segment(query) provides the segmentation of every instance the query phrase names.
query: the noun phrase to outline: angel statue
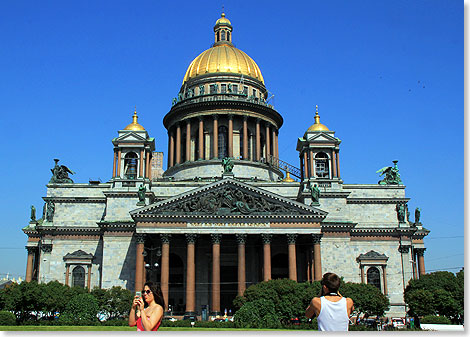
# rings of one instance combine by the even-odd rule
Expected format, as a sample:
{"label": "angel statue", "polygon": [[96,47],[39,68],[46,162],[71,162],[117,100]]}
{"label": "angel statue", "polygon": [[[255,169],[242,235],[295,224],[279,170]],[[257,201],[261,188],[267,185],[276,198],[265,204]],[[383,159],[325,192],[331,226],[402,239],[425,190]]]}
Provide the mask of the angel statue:
{"label": "angel statue", "polygon": [[49,183],[73,183],[73,180],[69,178],[68,173],[72,174],[76,173],[72,171],[69,168],[64,165],[58,165],[59,159],[54,159],[55,163],[55,165],[53,169],[51,169],[51,171],[53,175],[50,180]]}
{"label": "angel statue", "polygon": [[394,160],[393,162],[394,166],[384,167],[376,172],[376,173],[380,173],[381,176],[385,174],[384,178],[377,183],[380,185],[401,185],[402,183],[400,176],[398,167],[397,165],[398,161]]}
{"label": "angel statue", "polygon": [[232,173],[232,171],[234,164],[231,158],[230,157],[226,157],[222,159],[222,163],[224,170],[224,174],[231,173]]}

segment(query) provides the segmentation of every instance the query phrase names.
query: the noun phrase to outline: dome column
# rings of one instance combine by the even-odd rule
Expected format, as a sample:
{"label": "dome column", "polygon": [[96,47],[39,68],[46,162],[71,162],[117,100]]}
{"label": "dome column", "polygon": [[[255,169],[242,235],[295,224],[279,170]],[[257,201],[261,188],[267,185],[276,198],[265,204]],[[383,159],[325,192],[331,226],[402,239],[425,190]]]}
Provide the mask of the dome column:
{"label": "dome column", "polygon": [[219,116],[215,115],[213,117],[213,158],[216,159],[218,158],[218,117]]}
{"label": "dome column", "polygon": [[249,159],[248,148],[248,137],[247,116],[244,116],[243,119],[243,158],[244,160],[248,160]]}
{"label": "dome column", "polygon": [[271,154],[270,147],[271,147],[270,136],[270,128],[269,123],[266,123],[266,153],[266,157],[269,158]]}
{"label": "dome column", "polygon": [[260,131],[260,120],[258,119],[256,119],[256,161],[260,161],[261,157],[261,150]]}
{"label": "dome column", "polygon": [[178,124],[176,127],[176,164],[180,164],[181,162],[181,127],[179,123]]}
{"label": "dome column", "polygon": [[274,135],[274,139],[275,139],[274,143],[275,145],[275,149],[276,157],[279,158],[279,152],[278,135],[278,130],[275,130]]}
{"label": "dome column", "polygon": [[190,158],[191,152],[191,141],[190,143],[191,137],[191,123],[190,119],[187,119],[186,122],[186,151],[185,155],[186,161],[190,161],[191,157]]}
{"label": "dome column", "polygon": [[172,167],[174,164],[174,135],[170,127],[169,134],[169,151],[168,164],[168,168]]}
{"label": "dome column", "polygon": [[204,158],[204,125],[203,118],[201,117],[199,117],[199,131],[198,135],[199,139],[198,144],[198,159],[203,160]]}
{"label": "dome column", "polygon": [[228,126],[228,155],[229,157],[233,157],[233,115],[229,115]]}

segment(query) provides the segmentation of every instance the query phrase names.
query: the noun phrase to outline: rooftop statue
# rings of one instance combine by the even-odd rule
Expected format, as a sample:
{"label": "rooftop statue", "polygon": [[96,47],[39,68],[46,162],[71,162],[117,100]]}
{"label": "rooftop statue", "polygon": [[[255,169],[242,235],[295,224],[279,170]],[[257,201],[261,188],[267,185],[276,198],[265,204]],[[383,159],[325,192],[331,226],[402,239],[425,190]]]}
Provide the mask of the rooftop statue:
{"label": "rooftop statue", "polygon": [[31,215],[30,217],[32,222],[36,221],[36,209],[33,204],[31,207]]}
{"label": "rooftop statue", "polygon": [[418,206],[415,210],[415,224],[419,224],[420,222],[420,214],[421,212],[419,207]]}
{"label": "rooftop statue", "polygon": [[385,174],[384,178],[377,183],[380,185],[402,185],[402,182],[400,177],[399,170],[397,165],[398,161],[394,159],[394,162],[393,160],[394,166],[384,167],[376,172],[376,173],[380,173],[381,176]]}
{"label": "rooftop statue", "polygon": [[224,174],[231,173],[234,165],[232,158],[228,157],[226,157],[222,159],[222,164],[224,168]]}
{"label": "rooftop statue", "polygon": [[309,186],[308,184],[311,193],[312,203],[312,205],[319,205],[320,191],[320,190],[317,184],[314,184],[312,188],[312,186],[309,181]]}
{"label": "rooftop statue", "polygon": [[403,223],[405,218],[405,206],[402,204],[397,204],[396,208],[398,221],[401,223]]}
{"label": "rooftop statue", "polygon": [[144,207],[145,205],[145,200],[146,188],[142,183],[139,187],[138,191],[137,195],[138,193],[139,202],[138,200],[137,206],[143,205]]}
{"label": "rooftop statue", "polygon": [[53,169],[51,169],[51,171],[53,175],[50,180],[49,183],[74,183],[72,179],[69,178],[68,173],[74,174],[75,172],[71,171],[69,168],[64,165],[58,165],[59,159],[54,159],[55,163],[55,165]]}

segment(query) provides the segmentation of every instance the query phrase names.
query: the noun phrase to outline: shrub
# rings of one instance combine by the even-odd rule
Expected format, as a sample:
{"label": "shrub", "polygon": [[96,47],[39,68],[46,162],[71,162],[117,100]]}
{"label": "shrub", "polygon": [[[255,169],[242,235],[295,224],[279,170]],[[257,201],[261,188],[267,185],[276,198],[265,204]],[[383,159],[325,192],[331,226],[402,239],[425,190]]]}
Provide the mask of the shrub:
{"label": "shrub", "polygon": [[127,326],[128,324],[128,320],[124,319],[110,319],[112,320],[107,320],[103,322],[101,322],[101,325],[106,326]]}
{"label": "shrub", "polygon": [[16,325],[16,317],[12,312],[6,311],[0,311],[0,325],[5,326],[9,326]]}
{"label": "shrub", "polygon": [[451,323],[450,319],[444,316],[427,315],[420,319],[420,323],[425,324],[451,324]]}
{"label": "shrub", "polygon": [[275,307],[272,301],[262,298],[264,299],[259,299],[246,303],[235,313],[234,318],[234,323],[237,328],[279,328],[282,326],[279,318],[276,312]]}
{"label": "shrub", "polygon": [[97,314],[99,309],[97,301],[95,297],[90,294],[89,293],[75,295],[66,306],[64,313],[60,315],[59,320],[62,324],[83,325],[94,325],[98,323]]}

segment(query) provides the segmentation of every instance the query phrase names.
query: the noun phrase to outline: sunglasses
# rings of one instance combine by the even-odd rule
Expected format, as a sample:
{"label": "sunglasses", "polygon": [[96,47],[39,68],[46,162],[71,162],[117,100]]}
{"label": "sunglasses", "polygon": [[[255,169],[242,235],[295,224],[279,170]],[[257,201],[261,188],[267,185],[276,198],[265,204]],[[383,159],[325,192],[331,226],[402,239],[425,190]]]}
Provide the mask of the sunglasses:
{"label": "sunglasses", "polygon": [[141,293],[149,295],[149,294],[153,292],[150,290],[145,290]]}

